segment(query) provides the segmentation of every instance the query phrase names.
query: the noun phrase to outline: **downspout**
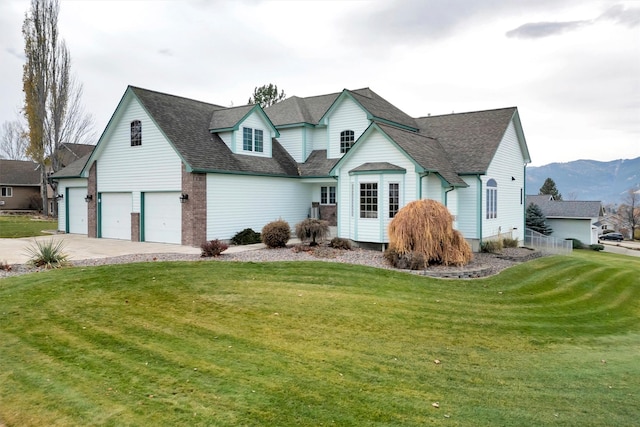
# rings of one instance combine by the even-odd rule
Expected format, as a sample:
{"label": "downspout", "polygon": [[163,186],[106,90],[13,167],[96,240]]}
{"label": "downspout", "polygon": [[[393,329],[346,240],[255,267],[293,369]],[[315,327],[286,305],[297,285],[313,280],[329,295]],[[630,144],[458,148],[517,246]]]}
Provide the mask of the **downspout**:
{"label": "downspout", "polygon": [[451,187],[445,191],[444,196],[444,203],[445,207],[448,207],[448,197],[447,197],[449,192],[453,191],[455,189],[453,186]]}
{"label": "downspout", "polygon": [[476,175],[479,184],[478,199],[478,231],[477,229],[479,245],[481,246],[483,242],[482,235],[482,217],[483,219],[482,210],[483,202],[482,195],[483,191],[481,178],[480,177],[480,173]]}
{"label": "downspout", "polygon": [[523,214],[523,219],[522,217],[523,222],[522,233],[523,244],[526,237],[526,208],[527,210],[526,203],[526,168],[527,164],[526,161],[523,165],[523,172],[524,178],[522,194]]}
{"label": "downspout", "polygon": [[421,200],[423,197],[423,178],[429,176],[430,172],[428,171],[420,174],[419,175],[418,194],[417,200]]}

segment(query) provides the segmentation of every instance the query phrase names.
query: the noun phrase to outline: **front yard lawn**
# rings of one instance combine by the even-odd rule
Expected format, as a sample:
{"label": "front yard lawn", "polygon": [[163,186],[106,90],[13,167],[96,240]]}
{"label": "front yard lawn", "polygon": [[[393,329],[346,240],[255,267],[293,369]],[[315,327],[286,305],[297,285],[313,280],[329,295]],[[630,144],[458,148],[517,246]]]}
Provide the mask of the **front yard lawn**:
{"label": "front yard lawn", "polygon": [[545,257],[506,270],[498,276],[475,280],[441,280],[365,267],[320,262],[248,263],[214,261],[134,264],[65,269],[0,279],[0,422],[10,426],[125,425],[308,426],[328,425],[411,426],[437,425],[450,426],[591,426],[636,425],[640,417],[640,364],[637,357],[640,346],[640,259],[578,250],[570,256]]}
{"label": "front yard lawn", "polygon": [[0,238],[11,238],[32,237],[46,235],[46,230],[56,230],[58,226],[57,220],[53,219],[43,219],[38,217],[26,215],[0,215]]}

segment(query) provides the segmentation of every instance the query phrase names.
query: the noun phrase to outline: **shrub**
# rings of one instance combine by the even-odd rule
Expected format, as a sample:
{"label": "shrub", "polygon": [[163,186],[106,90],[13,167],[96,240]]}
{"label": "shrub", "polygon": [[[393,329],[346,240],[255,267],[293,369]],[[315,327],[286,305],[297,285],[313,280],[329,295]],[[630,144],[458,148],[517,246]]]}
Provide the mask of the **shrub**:
{"label": "shrub", "polygon": [[351,250],[352,248],[351,241],[348,239],[337,237],[335,237],[330,241],[329,246],[335,249]]}
{"label": "shrub", "polygon": [[572,248],[575,249],[582,249],[584,248],[584,244],[578,239],[573,238],[565,239],[567,240],[571,240],[572,242]]}
{"label": "shrub", "polygon": [[295,229],[296,236],[303,242],[310,240],[310,246],[315,246],[319,243],[315,240],[323,241],[329,233],[329,224],[327,221],[313,218],[308,218],[296,224]]}
{"label": "shrub", "polygon": [[217,239],[205,242],[201,246],[201,257],[216,257],[229,248],[227,244]]}
{"label": "shrub", "polygon": [[517,248],[519,244],[519,243],[518,239],[514,238],[503,238],[502,242],[504,247],[507,248]]}
{"label": "shrub", "polygon": [[261,235],[262,242],[268,247],[271,248],[285,247],[291,236],[291,230],[289,224],[280,218],[279,220],[273,221],[265,225],[262,230]]}
{"label": "shrub", "polygon": [[400,253],[392,248],[388,248],[384,253],[384,258],[395,267],[400,269],[417,270],[424,269],[427,265],[424,256],[419,252],[414,252]]}
{"label": "shrub", "polygon": [[486,240],[488,241],[483,241],[480,246],[480,248],[481,252],[490,253],[500,253],[502,250],[504,246],[503,245],[503,241],[501,240]]}
{"label": "shrub", "polygon": [[237,233],[237,234],[231,238],[231,242],[236,245],[245,245],[259,243],[261,242],[261,237],[260,233],[256,232],[251,228],[247,228]]}
{"label": "shrub", "polygon": [[600,244],[592,244],[588,247],[592,250],[597,251],[602,251],[604,250],[604,246]]}
{"label": "shrub", "polygon": [[0,270],[5,271],[11,271],[12,268],[10,264],[9,264],[5,261],[0,261]]}
{"label": "shrub", "polygon": [[63,240],[55,241],[53,238],[48,241],[41,241],[35,240],[33,245],[26,248],[26,254],[30,257],[28,262],[34,266],[38,267],[53,268],[57,268],[68,265],[68,255],[63,252],[64,246]]}
{"label": "shrub", "polygon": [[[433,263],[447,265],[466,265],[472,258],[472,250],[459,231],[453,229],[453,218],[446,207],[437,201],[426,199],[411,202],[405,206],[398,212],[388,226],[389,248],[401,255],[410,254],[414,252],[420,253],[425,261],[423,267]],[[411,259],[417,259],[417,255],[411,254]]]}

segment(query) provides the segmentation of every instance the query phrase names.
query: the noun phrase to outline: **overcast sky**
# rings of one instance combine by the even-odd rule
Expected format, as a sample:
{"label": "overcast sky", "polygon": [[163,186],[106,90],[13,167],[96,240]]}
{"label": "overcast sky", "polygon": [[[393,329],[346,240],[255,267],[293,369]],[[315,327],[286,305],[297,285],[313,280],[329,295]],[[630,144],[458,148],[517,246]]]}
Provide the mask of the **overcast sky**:
{"label": "overcast sky", "polygon": [[[640,157],[640,1],[528,0],[269,1],[251,0],[98,1],[60,0],[59,30],[71,53],[73,74],[83,83],[85,110],[94,116],[97,136],[102,133],[128,84],[227,106],[245,104],[256,86],[274,82],[289,95],[310,96],[368,87],[414,117],[517,106],[534,166],[580,159],[608,160]],[[23,44],[21,28],[29,0],[1,0],[0,7],[0,123],[14,119],[23,102],[22,86]]]}

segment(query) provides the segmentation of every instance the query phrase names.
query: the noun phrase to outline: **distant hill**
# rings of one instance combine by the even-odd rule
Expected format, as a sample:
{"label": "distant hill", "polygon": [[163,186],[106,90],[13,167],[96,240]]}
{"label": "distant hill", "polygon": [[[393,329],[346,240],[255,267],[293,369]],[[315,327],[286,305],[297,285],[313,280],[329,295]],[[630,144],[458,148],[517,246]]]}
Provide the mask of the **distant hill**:
{"label": "distant hill", "polygon": [[602,162],[591,160],[580,160],[564,163],[553,163],[538,167],[527,167],[526,194],[537,194],[547,177],[553,179],[564,200],[602,201],[603,204],[620,204],[626,191],[630,188],[640,186],[640,157],[633,159],[623,159],[606,162]]}

